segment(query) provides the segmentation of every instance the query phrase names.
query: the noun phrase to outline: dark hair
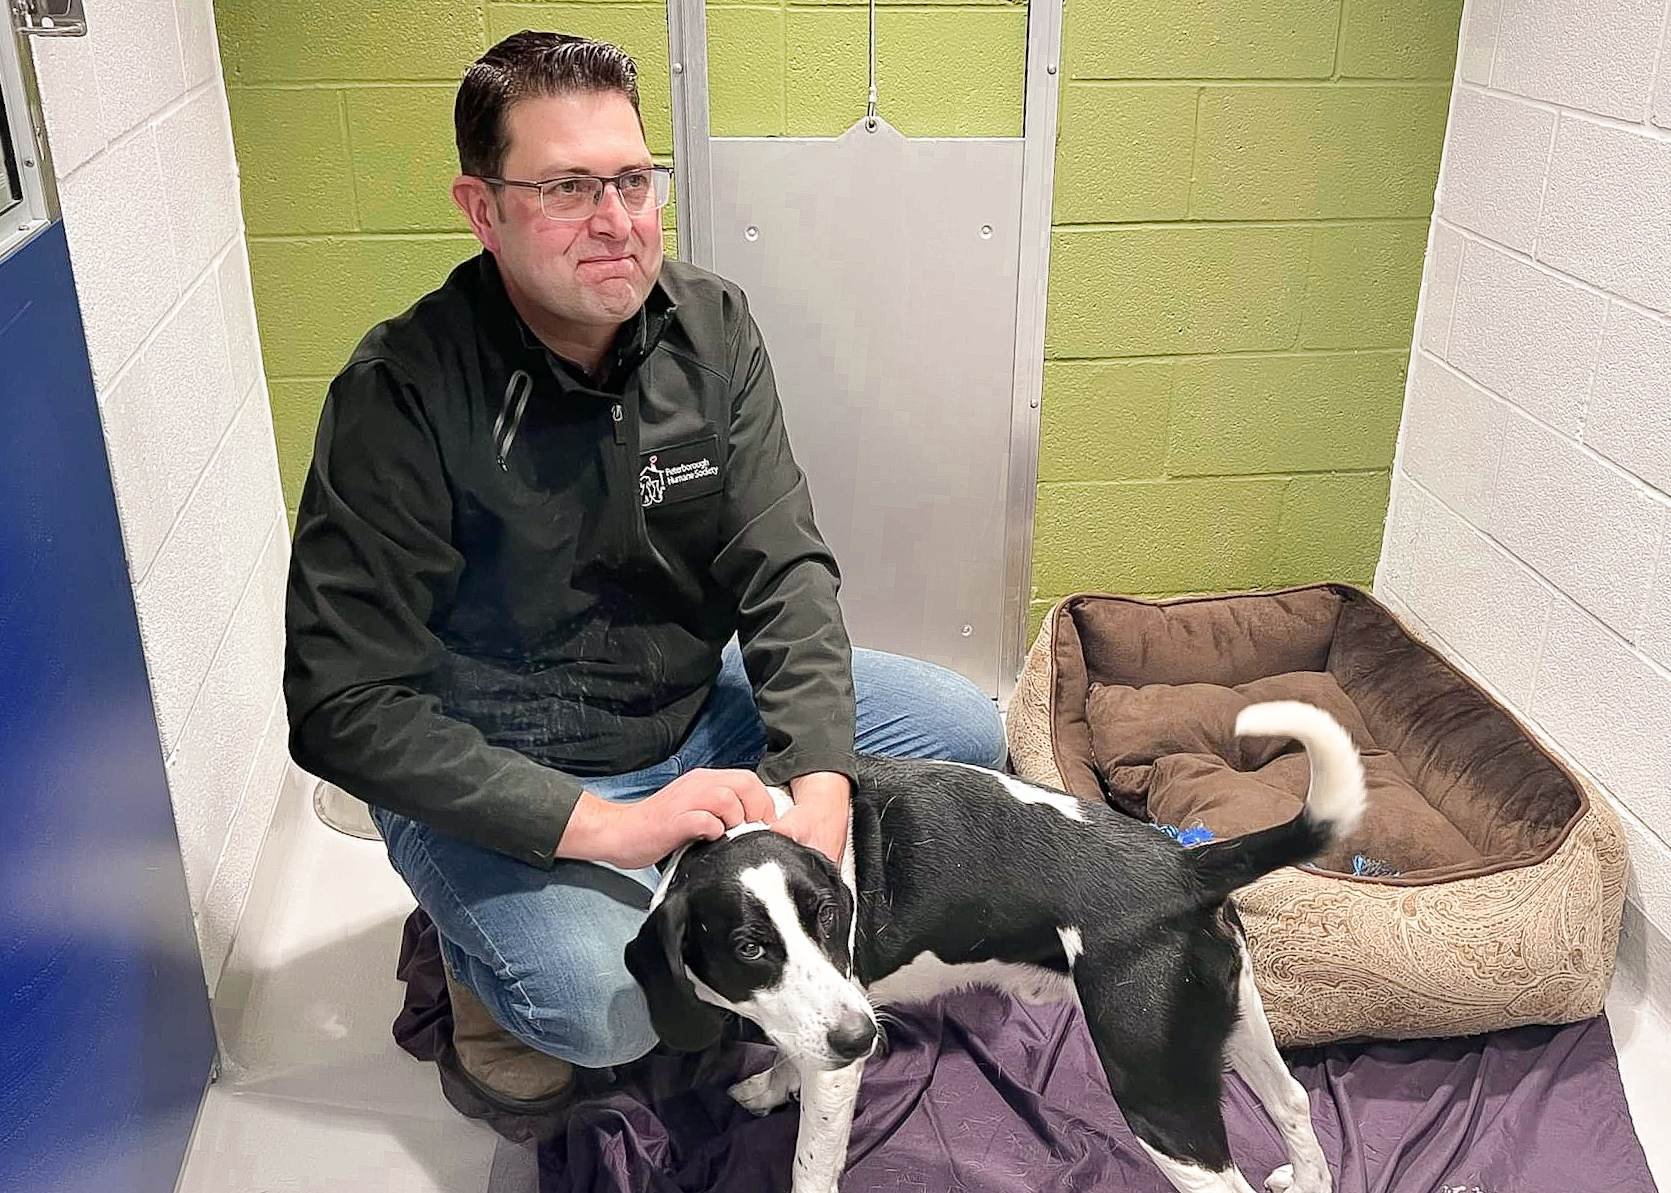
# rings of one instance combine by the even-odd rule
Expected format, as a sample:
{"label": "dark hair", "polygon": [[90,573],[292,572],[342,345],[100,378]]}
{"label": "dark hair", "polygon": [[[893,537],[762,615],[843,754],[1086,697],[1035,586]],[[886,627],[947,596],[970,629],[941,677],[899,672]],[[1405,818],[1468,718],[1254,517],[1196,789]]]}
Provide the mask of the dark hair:
{"label": "dark hair", "polygon": [[492,47],[466,71],[454,103],[455,136],[461,171],[476,176],[498,176],[509,144],[504,117],[511,106],[520,99],[592,91],[617,91],[630,99],[642,130],[636,63],[625,51],[610,43],[565,34],[524,30],[509,36]]}

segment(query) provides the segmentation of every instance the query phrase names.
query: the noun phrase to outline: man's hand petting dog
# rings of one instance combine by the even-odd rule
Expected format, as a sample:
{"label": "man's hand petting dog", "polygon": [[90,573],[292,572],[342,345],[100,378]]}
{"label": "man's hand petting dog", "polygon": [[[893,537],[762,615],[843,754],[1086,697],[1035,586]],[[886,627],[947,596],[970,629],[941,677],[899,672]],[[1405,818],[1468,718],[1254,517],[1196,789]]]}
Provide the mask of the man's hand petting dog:
{"label": "man's hand petting dog", "polygon": [[789,783],[794,806],[773,825],[773,829],[799,843],[818,850],[839,866],[845,848],[850,818],[852,787],[847,776],[833,772],[816,772],[797,777]]}
{"label": "man's hand petting dog", "polygon": [[697,769],[688,772],[641,801],[618,804],[584,792],[575,807],[557,849],[556,857],[605,862],[627,870],[651,866],[693,840],[713,840],[746,821],[771,824],[777,820],[773,798],[755,773],[742,770]]}

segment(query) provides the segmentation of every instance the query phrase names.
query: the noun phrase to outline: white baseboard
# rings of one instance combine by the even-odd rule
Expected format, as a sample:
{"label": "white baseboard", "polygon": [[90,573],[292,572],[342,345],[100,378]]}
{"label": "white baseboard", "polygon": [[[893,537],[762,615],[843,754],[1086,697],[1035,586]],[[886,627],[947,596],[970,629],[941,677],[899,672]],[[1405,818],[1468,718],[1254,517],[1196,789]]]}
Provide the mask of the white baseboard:
{"label": "white baseboard", "polygon": [[[265,836],[255,862],[248,893],[228,947],[227,962],[237,952],[240,940],[270,919],[274,898],[282,888],[283,878],[298,829],[312,814],[313,796],[318,780],[286,758],[284,774]],[[220,977],[211,993],[212,1002],[220,997],[230,966],[223,966]]]}
{"label": "white baseboard", "polygon": [[1627,899],[1624,905],[1623,920],[1614,983],[1619,990],[1654,1012],[1659,1019],[1671,1025],[1671,942],[1632,900]]}

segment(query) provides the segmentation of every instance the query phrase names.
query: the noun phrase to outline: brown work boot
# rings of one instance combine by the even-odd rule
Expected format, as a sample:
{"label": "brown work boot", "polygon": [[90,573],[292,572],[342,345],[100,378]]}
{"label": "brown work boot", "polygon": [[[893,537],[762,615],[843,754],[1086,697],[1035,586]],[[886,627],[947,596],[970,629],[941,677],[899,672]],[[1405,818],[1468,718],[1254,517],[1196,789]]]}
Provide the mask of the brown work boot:
{"label": "brown work boot", "polygon": [[475,992],[448,971],[447,984],[453,1015],[452,1046],[437,1057],[443,1093],[454,1107],[467,1116],[484,1120],[503,1136],[519,1142],[543,1137],[562,1124],[562,1114],[573,1099],[576,1081],[574,1065],[530,1047],[499,1026]]}

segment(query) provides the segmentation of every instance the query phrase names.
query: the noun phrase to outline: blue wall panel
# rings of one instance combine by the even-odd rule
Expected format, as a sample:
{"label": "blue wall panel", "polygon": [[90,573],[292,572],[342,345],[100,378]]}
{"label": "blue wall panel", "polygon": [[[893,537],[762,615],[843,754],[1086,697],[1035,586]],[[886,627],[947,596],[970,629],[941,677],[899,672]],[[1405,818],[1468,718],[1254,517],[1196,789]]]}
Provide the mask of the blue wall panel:
{"label": "blue wall panel", "polygon": [[167,1193],[173,1189],[213,1055],[212,1029],[63,227],[56,223],[0,264],[0,1190],[11,1193]]}

